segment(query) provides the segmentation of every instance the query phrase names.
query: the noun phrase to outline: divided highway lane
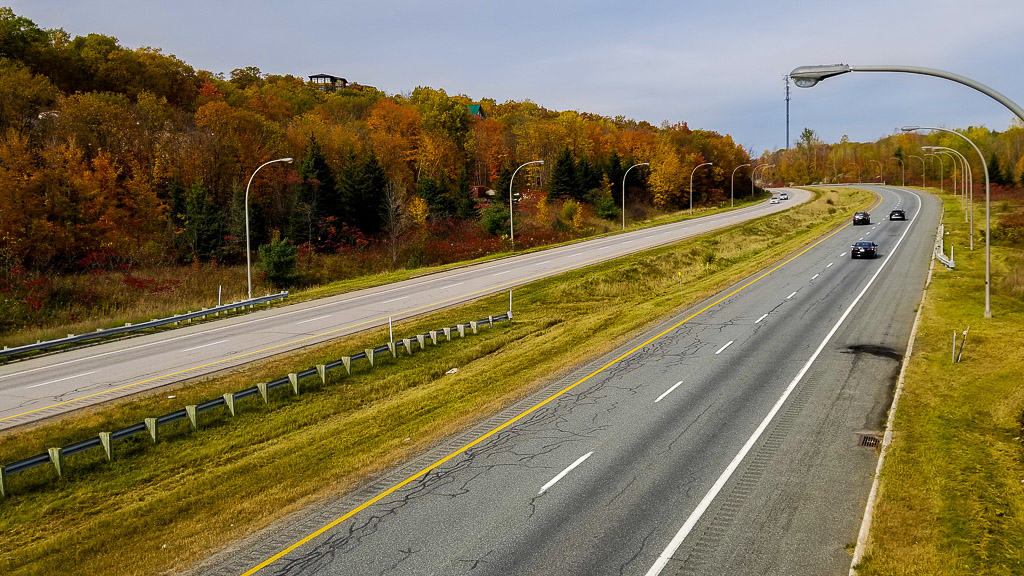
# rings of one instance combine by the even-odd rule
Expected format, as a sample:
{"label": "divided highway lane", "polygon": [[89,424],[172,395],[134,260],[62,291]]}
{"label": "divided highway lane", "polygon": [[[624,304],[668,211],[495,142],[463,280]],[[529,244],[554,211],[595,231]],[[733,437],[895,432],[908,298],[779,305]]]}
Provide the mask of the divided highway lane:
{"label": "divided highway lane", "polygon": [[[846,574],[850,558],[844,547],[855,540],[876,457],[873,449],[857,446],[861,434],[879,433],[925,276],[939,212],[935,198],[879,186],[882,202],[873,212],[876,219],[900,204],[912,220],[844,228],[770,272],[748,279],[688,316],[670,323],[499,415],[504,425],[493,419],[346,497],[284,522],[211,559],[195,572],[205,574],[645,574]],[[849,260],[849,245],[862,236],[879,243],[881,256],[874,260]]]}
{"label": "divided highway lane", "polygon": [[23,361],[0,367],[0,430],[101,402],[210,373],[387,323],[388,316],[400,319],[466,301],[541,278],[718,229],[778,211],[811,199],[811,193],[801,190],[789,190],[792,200],[775,206],[766,202],[729,212],[573,244],[520,256],[512,257],[342,295],[185,328]]}

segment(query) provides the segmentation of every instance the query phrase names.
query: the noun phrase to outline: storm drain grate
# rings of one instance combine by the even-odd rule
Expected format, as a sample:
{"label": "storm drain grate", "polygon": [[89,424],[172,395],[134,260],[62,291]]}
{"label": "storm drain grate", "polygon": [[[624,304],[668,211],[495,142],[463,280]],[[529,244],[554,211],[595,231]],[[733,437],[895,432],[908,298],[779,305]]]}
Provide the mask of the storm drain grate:
{"label": "storm drain grate", "polygon": [[880,444],[880,440],[877,436],[871,435],[861,435],[859,446],[866,447],[876,447]]}

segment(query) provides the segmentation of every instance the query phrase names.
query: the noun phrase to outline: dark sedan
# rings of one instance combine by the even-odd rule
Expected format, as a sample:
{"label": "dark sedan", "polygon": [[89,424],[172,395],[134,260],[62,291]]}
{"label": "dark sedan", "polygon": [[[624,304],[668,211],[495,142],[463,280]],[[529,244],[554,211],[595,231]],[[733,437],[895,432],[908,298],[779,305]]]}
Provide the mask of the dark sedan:
{"label": "dark sedan", "polygon": [[853,225],[865,225],[870,224],[870,214],[866,212],[856,212],[853,217],[852,221]]}
{"label": "dark sedan", "polygon": [[851,258],[875,258],[877,254],[877,244],[869,241],[858,241],[852,245],[851,252]]}
{"label": "dark sedan", "polygon": [[890,212],[889,217],[890,220],[906,220],[906,215],[904,210],[900,209],[895,209]]}

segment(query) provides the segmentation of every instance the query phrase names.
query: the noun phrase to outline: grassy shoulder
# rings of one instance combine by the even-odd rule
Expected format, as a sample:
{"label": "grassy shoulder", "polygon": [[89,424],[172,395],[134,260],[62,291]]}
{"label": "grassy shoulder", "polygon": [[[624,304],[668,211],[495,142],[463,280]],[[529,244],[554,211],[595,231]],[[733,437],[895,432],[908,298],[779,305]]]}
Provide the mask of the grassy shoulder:
{"label": "grassy shoulder", "polygon": [[[60,298],[73,294],[89,294],[93,296],[52,315],[37,324],[7,333],[0,332],[0,342],[6,346],[15,346],[64,337],[69,333],[84,334],[103,328],[122,326],[127,322],[137,323],[216,305],[218,290],[223,287],[223,303],[245,299],[246,271],[244,266],[218,266],[198,264],[192,266],[160,267],[136,271],[137,277],[121,272],[72,275],[52,278],[52,291]],[[439,265],[393,269],[376,273],[359,273],[355,276],[291,290],[288,299],[272,305],[282,306],[374,287],[510,256],[512,252],[501,250],[478,258]],[[741,196],[733,208],[726,203],[696,208],[692,215],[685,211],[663,214],[629,223],[625,231],[642,229],[739,209],[765,200],[767,195]],[[519,255],[621,233],[615,222],[596,220],[590,234],[566,241],[534,246],[515,251]],[[324,268],[321,275],[336,277],[352,274],[347,268],[334,261],[343,257],[320,257],[317,265]],[[278,291],[256,275],[253,294],[259,295]],[[163,326],[150,331],[172,329]]]}
{"label": "grassy shoulder", "polygon": [[[948,270],[937,264],[925,298],[914,351],[907,367],[904,391],[894,419],[894,435],[881,476],[880,490],[866,554],[858,569],[859,575],[1007,575],[1024,573],[1024,448],[1021,443],[1024,423],[1024,252],[1024,243],[995,241],[992,246],[992,319],[984,319],[984,235],[976,236],[974,252],[968,251],[968,229],[959,200],[942,194],[947,255],[951,244],[955,246],[956,270]],[[1014,212],[1024,213],[1024,199],[993,204],[993,227]],[[951,363],[952,333],[971,327],[960,364]],[[984,205],[976,217],[983,232]]]}
{"label": "grassy shoulder", "polygon": [[[372,371],[362,365],[349,376],[334,375],[327,385],[313,387],[297,398],[280,390],[267,407],[256,397],[239,404],[237,417],[208,413],[199,432],[189,432],[186,421],[177,429],[161,429],[162,442],[128,441],[115,446],[116,459],[108,465],[97,452],[68,458],[66,479],[56,482],[53,470],[45,467],[8,478],[13,495],[0,503],[0,568],[5,574],[22,575],[102,573],[113,576],[180,571],[237,539],[317,501],[346,492],[368,478],[527,395],[552,377],[618,346],[642,330],[798,250],[875,200],[869,192],[842,189],[818,191],[810,203],[718,232],[535,282],[515,290],[516,322],[482,330],[480,334],[419,352],[414,358],[385,361]],[[60,421],[0,435],[0,463],[221,394],[384,341],[386,330],[358,334],[222,375],[77,414]],[[502,294],[396,325],[396,337],[505,310],[508,298]]]}

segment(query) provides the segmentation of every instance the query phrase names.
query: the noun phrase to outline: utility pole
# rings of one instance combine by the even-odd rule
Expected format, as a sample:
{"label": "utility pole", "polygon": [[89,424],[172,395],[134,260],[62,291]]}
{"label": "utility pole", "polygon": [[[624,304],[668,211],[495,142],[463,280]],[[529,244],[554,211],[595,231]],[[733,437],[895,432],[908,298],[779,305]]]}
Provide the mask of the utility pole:
{"label": "utility pole", "polygon": [[790,77],[786,76],[785,79],[785,150],[790,150]]}

